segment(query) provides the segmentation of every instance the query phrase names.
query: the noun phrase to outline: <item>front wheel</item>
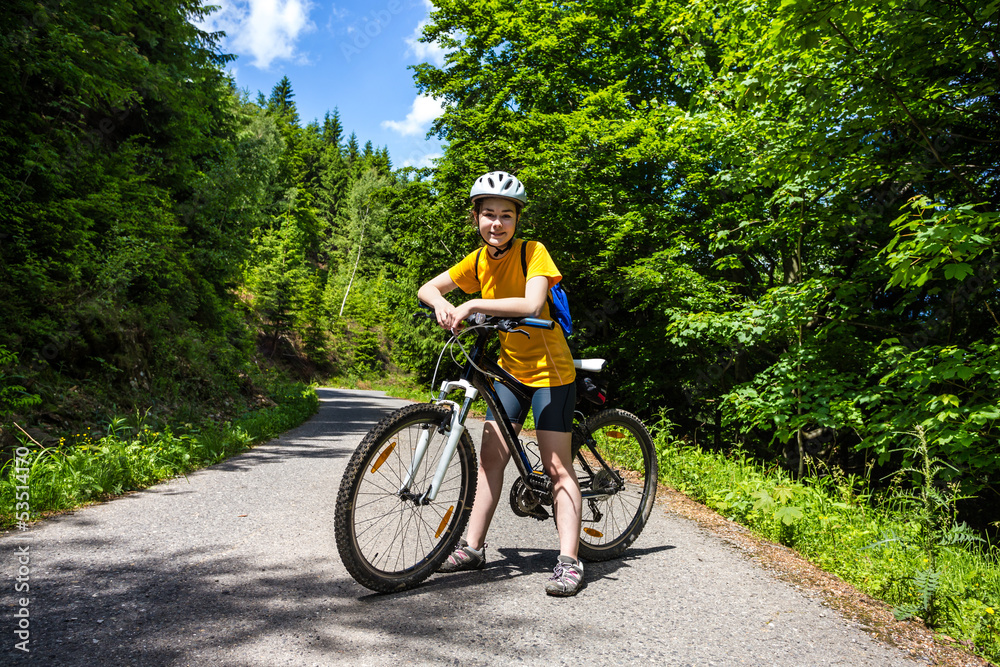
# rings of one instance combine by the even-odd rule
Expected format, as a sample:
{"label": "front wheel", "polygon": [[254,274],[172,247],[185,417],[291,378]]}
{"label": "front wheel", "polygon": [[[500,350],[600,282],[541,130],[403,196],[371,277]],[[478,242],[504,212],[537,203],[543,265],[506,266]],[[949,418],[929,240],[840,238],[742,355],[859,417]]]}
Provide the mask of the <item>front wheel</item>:
{"label": "front wheel", "polygon": [[[421,502],[420,497],[430,486],[447,440],[451,414],[449,407],[430,404],[419,404],[405,407],[387,416],[367,434],[348,463],[338,494],[335,515],[335,533],[339,553],[347,570],[358,583],[378,592],[394,592],[414,587],[431,575],[453,550],[469,518],[477,480],[476,458],[469,433],[463,433],[435,500],[429,503]],[[421,437],[427,440],[426,453],[410,487],[401,491]]]}
{"label": "front wheel", "polygon": [[628,411],[614,409],[602,411],[589,419],[584,427],[594,442],[581,448],[574,461],[583,496],[580,556],[591,561],[603,561],[619,556],[632,544],[642,531],[653,507],[657,486],[657,460],[651,436],[642,422]]}

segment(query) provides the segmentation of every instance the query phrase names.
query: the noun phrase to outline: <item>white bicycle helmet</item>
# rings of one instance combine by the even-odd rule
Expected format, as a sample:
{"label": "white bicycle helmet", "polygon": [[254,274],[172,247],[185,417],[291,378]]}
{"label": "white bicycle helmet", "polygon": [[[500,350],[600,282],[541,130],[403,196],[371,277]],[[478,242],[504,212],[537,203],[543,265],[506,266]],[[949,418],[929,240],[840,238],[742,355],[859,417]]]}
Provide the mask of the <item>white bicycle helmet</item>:
{"label": "white bicycle helmet", "polygon": [[527,202],[527,197],[524,186],[515,176],[503,171],[492,171],[478,178],[473,185],[470,192],[470,199],[474,201],[480,198],[491,197],[497,197],[512,200],[524,206]]}

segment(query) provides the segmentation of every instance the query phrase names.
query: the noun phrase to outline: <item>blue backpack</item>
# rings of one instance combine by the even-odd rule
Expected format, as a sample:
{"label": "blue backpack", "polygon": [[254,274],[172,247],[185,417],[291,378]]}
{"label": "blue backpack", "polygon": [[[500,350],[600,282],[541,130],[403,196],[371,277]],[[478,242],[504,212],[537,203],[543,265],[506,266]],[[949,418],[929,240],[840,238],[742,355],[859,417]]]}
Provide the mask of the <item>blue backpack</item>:
{"label": "blue backpack", "polygon": [[[560,326],[567,337],[573,333],[573,327],[567,295],[560,282],[549,289],[548,300],[550,308],[550,315]],[[522,270],[527,278],[526,240],[521,242],[521,258]],[[476,277],[479,281],[479,261],[482,251],[481,247],[476,256]]]}

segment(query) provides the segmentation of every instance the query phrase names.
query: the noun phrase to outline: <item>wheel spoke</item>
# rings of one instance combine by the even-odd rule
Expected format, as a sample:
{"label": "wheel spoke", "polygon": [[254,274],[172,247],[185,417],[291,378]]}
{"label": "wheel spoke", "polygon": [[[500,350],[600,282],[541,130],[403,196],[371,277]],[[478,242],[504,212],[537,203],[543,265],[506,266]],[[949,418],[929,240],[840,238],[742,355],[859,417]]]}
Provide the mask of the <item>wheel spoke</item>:
{"label": "wheel spoke", "polygon": [[[581,552],[586,559],[601,560],[615,556],[628,547],[642,529],[651,509],[655,488],[656,461],[652,443],[645,428],[637,418],[621,410],[608,410],[592,417],[588,424],[596,453],[584,445],[575,464],[579,472],[589,468],[589,479],[592,492],[617,487],[622,483],[619,489],[593,498],[593,508],[584,517],[584,527],[594,531],[592,535],[584,530],[581,535]],[[599,513],[600,519],[594,520]]]}
{"label": "wheel spoke", "polygon": [[[342,559],[350,572],[360,583],[376,590],[397,590],[410,587],[427,577],[446,554],[445,548],[454,542],[467,521],[475,486],[475,454],[468,435],[463,435],[458,451],[451,461],[434,502],[425,505],[415,502],[412,496],[400,497],[398,492],[412,465],[413,456],[422,433],[430,436],[425,456],[409,487],[412,494],[421,494],[428,490],[447,439],[437,426],[451,414],[445,408],[417,404],[400,410],[369,433],[350,462],[338,497],[337,520],[337,540]],[[430,433],[423,429],[424,424],[431,424]]]}

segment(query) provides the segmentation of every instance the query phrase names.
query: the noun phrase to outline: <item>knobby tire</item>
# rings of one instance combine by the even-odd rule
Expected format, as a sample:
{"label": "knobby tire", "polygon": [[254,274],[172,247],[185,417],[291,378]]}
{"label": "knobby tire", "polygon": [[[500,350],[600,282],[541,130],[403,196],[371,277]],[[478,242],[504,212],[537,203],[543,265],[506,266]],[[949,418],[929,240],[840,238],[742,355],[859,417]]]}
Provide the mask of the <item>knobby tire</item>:
{"label": "knobby tire", "polygon": [[[584,498],[582,509],[582,526],[579,553],[582,558],[591,561],[604,561],[621,555],[636,539],[642,531],[653,507],[657,486],[657,458],[651,436],[642,422],[635,416],[623,410],[614,409],[601,411],[587,420],[586,425],[594,440],[596,449],[607,464],[624,483],[624,488],[592,501]],[[606,473],[600,471],[595,458],[587,446],[583,446],[575,462],[576,471],[584,492],[610,482]],[[605,479],[595,479],[585,472],[579,457],[585,457],[591,470]]]}
{"label": "knobby tire", "polygon": [[476,456],[469,433],[463,434],[435,501],[425,505],[400,497],[398,491],[406,477],[419,436],[428,427],[432,438],[410,490],[422,495],[429,487],[448,436],[440,427],[450,425],[451,411],[447,406],[420,404],[405,407],[385,417],[367,434],[349,461],[338,493],[335,516],[335,535],[340,556],[349,573],[361,585],[379,592],[402,591],[416,586],[432,574],[454,549],[468,521],[475,495],[477,476]]}

